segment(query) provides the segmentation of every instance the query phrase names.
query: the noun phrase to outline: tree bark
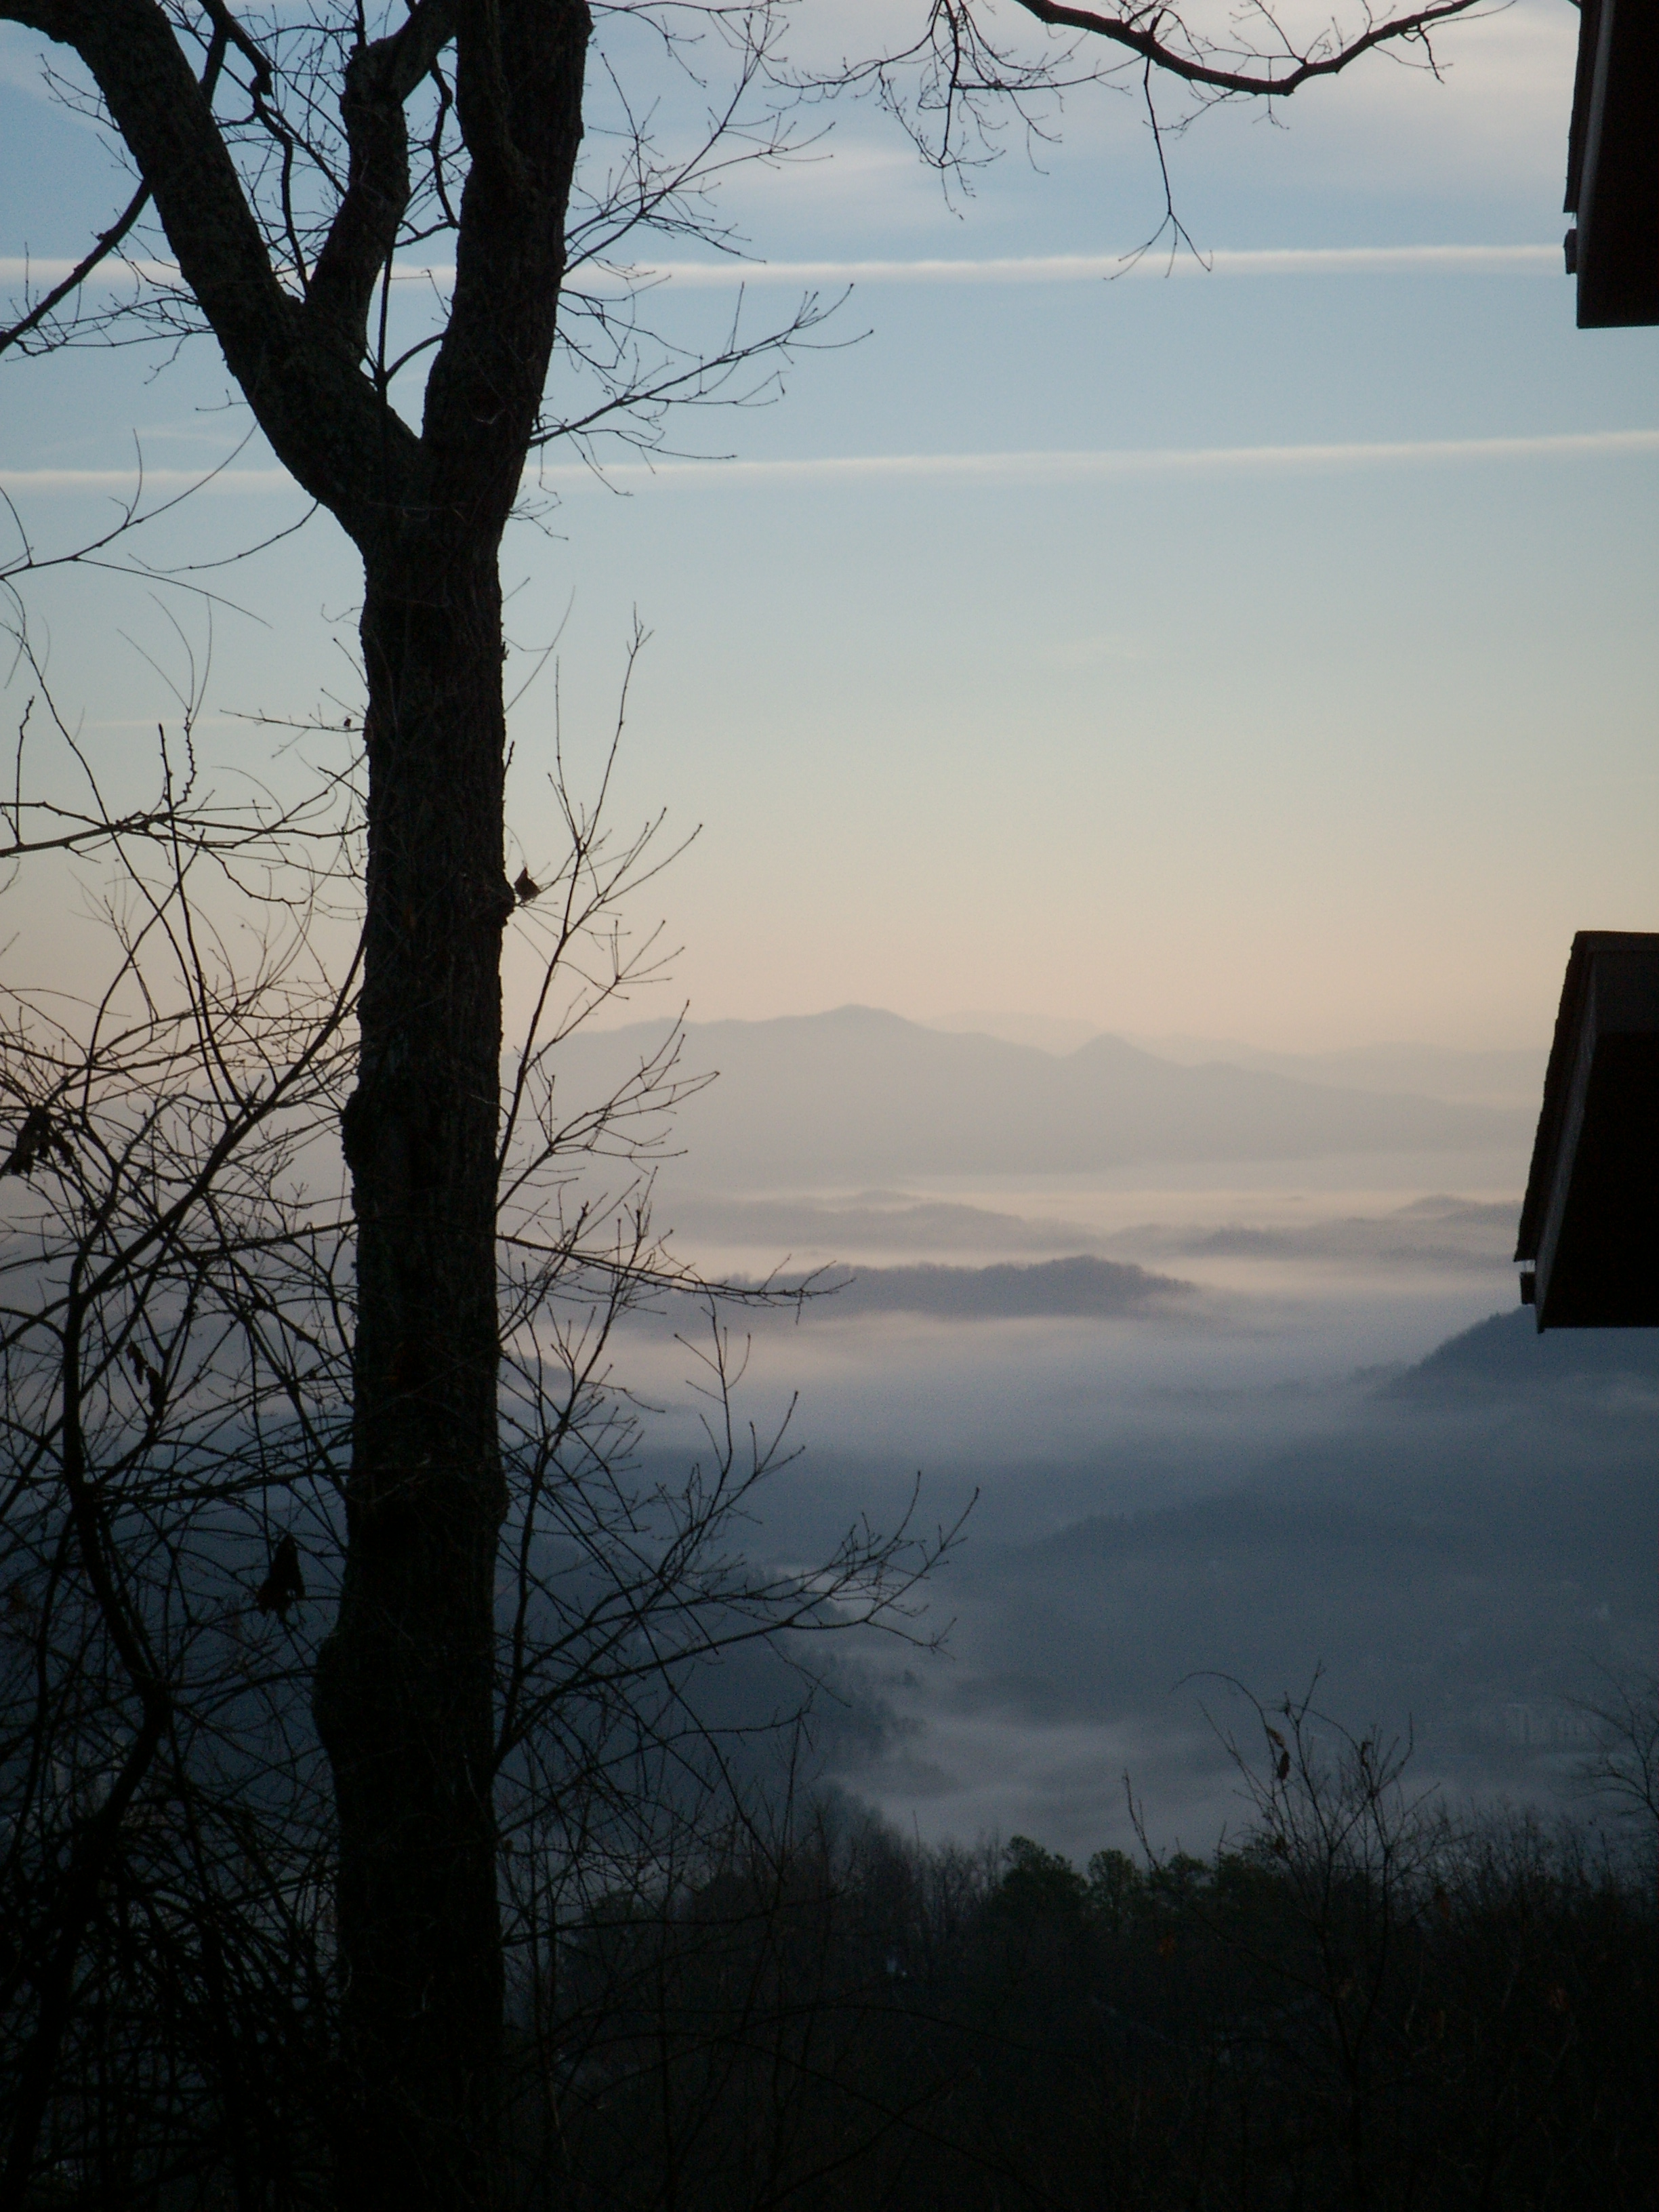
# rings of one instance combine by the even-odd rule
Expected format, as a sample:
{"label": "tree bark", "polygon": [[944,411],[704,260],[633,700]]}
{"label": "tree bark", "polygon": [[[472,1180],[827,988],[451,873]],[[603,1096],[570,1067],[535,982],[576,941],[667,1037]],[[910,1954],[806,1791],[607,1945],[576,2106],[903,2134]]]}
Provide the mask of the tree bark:
{"label": "tree bark", "polygon": [[502,1977],[493,1796],[493,1562],[506,1501],[497,1435],[495,1229],[501,932],[514,900],[502,872],[504,744],[501,614],[495,543],[414,533],[395,559],[370,562],[362,621],[371,803],[359,1080],[343,1122],[358,1227],[358,1311],[347,1558],[338,1616],[317,1669],[313,1710],[334,1772],[340,1824],[337,1919],[344,2043],[338,2201],[352,2208],[483,2205],[490,2202],[501,2057]]}

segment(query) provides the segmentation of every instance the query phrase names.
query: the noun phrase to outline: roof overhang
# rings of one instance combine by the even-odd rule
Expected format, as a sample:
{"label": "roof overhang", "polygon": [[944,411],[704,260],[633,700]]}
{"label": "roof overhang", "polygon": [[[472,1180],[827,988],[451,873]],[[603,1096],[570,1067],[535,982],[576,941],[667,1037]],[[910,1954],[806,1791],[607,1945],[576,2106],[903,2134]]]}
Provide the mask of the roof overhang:
{"label": "roof overhang", "polygon": [[1659,933],[1582,932],[1574,939],[1558,1016],[1515,1257],[1534,1270],[1522,1279],[1522,1297],[1536,1306],[1538,1328],[1659,1326]]}
{"label": "roof overhang", "polygon": [[1580,28],[1569,149],[1565,208],[1577,218],[1566,240],[1568,270],[1577,276],[1577,321],[1580,329],[1659,323],[1659,6],[1655,0],[1580,0]]}

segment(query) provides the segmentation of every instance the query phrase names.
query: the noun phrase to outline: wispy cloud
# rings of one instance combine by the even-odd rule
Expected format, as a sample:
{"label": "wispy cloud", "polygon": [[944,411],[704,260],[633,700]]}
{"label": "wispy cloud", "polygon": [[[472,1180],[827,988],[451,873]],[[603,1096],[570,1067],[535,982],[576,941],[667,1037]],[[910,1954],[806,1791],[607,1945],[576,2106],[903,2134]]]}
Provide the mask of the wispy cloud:
{"label": "wispy cloud", "polygon": [[[130,467],[106,469],[50,468],[9,470],[0,467],[0,489],[17,496],[106,495],[125,501],[142,487],[138,471]],[[300,487],[287,471],[280,467],[217,470],[210,473],[204,470],[163,467],[143,471],[142,489],[167,498],[196,487],[220,495],[261,495],[281,492],[300,493]]]}
{"label": "wispy cloud", "polygon": [[[1476,245],[1413,245],[1215,251],[1200,260],[1189,254],[1111,252],[964,258],[754,261],[724,259],[618,265],[596,263],[572,271],[573,289],[611,292],[640,283],[668,283],[685,289],[806,288],[860,284],[902,285],[1048,283],[1205,275],[1262,277],[1352,275],[1561,275],[1563,253],[1557,244]],[[127,288],[136,280],[170,288],[178,283],[178,269],[166,263],[113,261],[99,271],[94,281],[104,289]],[[75,265],[68,259],[0,258],[0,283],[46,285],[61,281]],[[453,265],[400,264],[394,271],[398,282],[447,290],[454,282]]]}
{"label": "wispy cloud", "polygon": [[[137,281],[171,288],[179,282],[178,265],[153,260],[131,261],[116,258],[102,263],[88,285],[107,289],[128,289]],[[0,257],[0,283],[8,285],[33,285],[42,289],[58,283],[71,274],[77,264],[75,259],[38,257]]]}
{"label": "wispy cloud", "polygon": [[[527,488],[566,492],[592,488],[700,489],[809,488],[878,480],[1043,486],[1155,476],[1258,474],[1659,455],[1659,428],[1486,438],[1213,447],[871,454],[756,459],[633,461],[596,471],[575,461],[545,465],[526,474]],[[139,483],[133,469],[0,469],[0,489],[15,496],[132,495]],[[144,471],[145,489],[168,497],[197,483],[221,495],[299,491],[281,468],[230,468],[209,475],[173,467]]]}
{"label": "wispy cloud", "polygon": [[[1389,274],[1560,274],[1563,257],[1559,245],[1464,246],[1450,245],[1217,251],[1200,261],[1191,255],[1103,253],[956,258],[783,261],[753,264],[731,261],[684,262],[638,269],[632,275],[696,288],[767,285],[792,287],[856,284],[1048,283],[1200,275],[1261,276]],[[592,280],[588,271],[578,271],[574,279],[579,285]]]}
{"label": "wispy cloud", "polygon": [[[628,463],[605,470],[603,481],[613,487],[630,489],[654,484],[681,489],[811,485],[875,479],[954,481],[1001,485],[1064,485],[1103,479],[1153,476],[1255,473],[1659,454],[1659,428],[1474,439],[1212,447],[853,455],[800,459]],[[597,481],[593,472],[575,463],[544,467],[538,480],[548,489],[572,489]]]}

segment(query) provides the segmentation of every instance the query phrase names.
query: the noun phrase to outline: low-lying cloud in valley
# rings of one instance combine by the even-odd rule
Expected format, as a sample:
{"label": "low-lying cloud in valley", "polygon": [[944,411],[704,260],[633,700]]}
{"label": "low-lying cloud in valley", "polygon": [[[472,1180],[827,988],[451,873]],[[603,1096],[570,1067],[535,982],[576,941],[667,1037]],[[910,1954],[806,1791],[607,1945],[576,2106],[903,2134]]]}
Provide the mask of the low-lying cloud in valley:
{"label": "low-lying cloud in valley", "polygon": [[[1451,1794],[1565,1803],[1594,1730],[1583,1708],[1651,1664],[1659,1336],[1638,1331],[1537,1336],[1516,1296],[1510,1255],[1534,1114],[1466,1096],[1519,1079],[1521,1055],[1440,1055],[1440,1077],[1464,1099],[1334,1085],[1217,1062],[1190,1066],[1107,1039],[1064,1054],[849,1010],[834,1017],[693,1030],[683,1064],[724,1070],[693,1109],[719,1119],[664,1166],[659,1215],[682,1250],[726,1279],[841,1286],[775,1313],[727,1316],[750,1345],[744,1407],[763,1429],[799,1394],[792,1431],[802,1455],[774,1485],[754,1546],[781,1561],[810,1559],[860,1520],[891,1527],[917,1496],[926,1525],[949,1525],[970,1504],[964,1537],[934,1579],[926,1635],[950,1625],[942,1655],[867,1638],[840,1661],[819,1704],[821,1771],[931,1838],[1025,1832],[1073,1854],[1131,1841],[1122,1778],[1128,1771],[1154,1838],[1206,1848],[1237,1809],[1218,1735],[1234,1680],[1271,1699],[1309,1686],[1341,1721],[1413,1735],[1417,1778]],[[665,1316],[638,1334],[643,1386],[665,1389],[684,1360]],[[588,1073],[609,1080],[645,1040],[617,1032]],[[1388,1048],[1368,1078],[1435,1068],[1436,1055]]]}
{"label": "low-lying cloud in valley", "polygon": [[1025,1265],[1001,1263],[975,1268],[923,1264],[903,1267],[862,1267],[837,1281],[831,1268],[820,1279],[821,1318],[846,1320],[872,1313],[907,1313],[952,1320],[1004,1320],[1119,1316],[1158,1310],[1170,1301],[1191,1297],[1195,1285],[1142,1267],[1079,1255]]}
{"label": "low-lying cloud in valley", "polygon": [[[1162,1437],[1155,1455],[1129,1426],[1103,1435],[1090,1460],[1041,1455],[1042,1380],[1030,1389],[1031,1458],[953,1453],[923,1470],[923,1493],[946,1516],[981,1488],[968,1539],[939,1577],[935,1609],[954,1623],[944,1657],[865,1647],[863,1692],[884,1720],[835,1762],[845,1784],[934,1838],[1023,1830],[1073,1853],[1129,1840],[1122,1778],[1129,1771],[1157,1834],[1207,1844],[1230,1813],[1225,1771],[1201,1710],[1228,1703],[1218,1678],[1234,1678],[1271,1699],[1319,1681],[1321,1704],[1346,1722],[1413,1735],[1418,1782],[1451,1792],[1563,1802],[1593,1732],[1583,1710],[1647,1663],[1653,1640],[1654,1446],[1659,1419],[1659,1340],[1632,1333],[1577,1358],[1517,1312],[1492,1316],[1412,1367],[1303,1388],[1163,1391],[1140,1414]],[[896,1516],[908,1485],[866,1458],[840,1468],[833,1441],[811,1441],[796,1498],[779,1507],[778,1534],[802,1510],[819,1536],[854,1496]]]}

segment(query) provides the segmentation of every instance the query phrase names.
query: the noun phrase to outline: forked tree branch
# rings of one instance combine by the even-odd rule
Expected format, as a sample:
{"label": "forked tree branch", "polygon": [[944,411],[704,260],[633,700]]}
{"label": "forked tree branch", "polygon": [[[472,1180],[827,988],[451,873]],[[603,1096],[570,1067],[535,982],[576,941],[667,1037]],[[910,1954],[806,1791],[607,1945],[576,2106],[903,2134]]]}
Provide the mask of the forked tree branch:
{"label": "forked tree branch", "polygon": [[185,282],[214,330],[226,358],[279,458],[308,491],[332,511],[360,544],[373,534],[408,482],[415,441],[406,427],[386,410],[358,364],[307,331],[302,304],[283,288],[204,86],[190,65],[159,0],[0,0],[0,17],[27,25],[76,51],[90,72],[152,198]]}
{"label": "forked tree branch", "polygon": [[1218,94],[1283,98],[1314,79],[1337,75],[1366,53],[1389,45],[1424,41],[1435,26],[1488,3],[1488,0],[1438,0],[1408,15],[1369,22],[1363,32],[1327,46],[1324,39],[1304,52],[1286,40],[1285,55],[1264,55],[1255,69],[1227,68],[1204,59],[1197,42],[1188,51],[1170,42],[1165,26],[1184,27],[1177,14],[1161,9],[1134,8],[1118,15],[1066,4],[1063,0],[1017,0],[1017,4],[1048,27],[1077,31],[1123,47],[1162,72]]}

